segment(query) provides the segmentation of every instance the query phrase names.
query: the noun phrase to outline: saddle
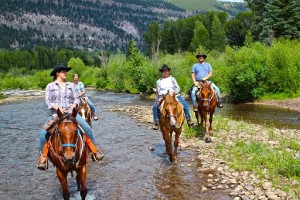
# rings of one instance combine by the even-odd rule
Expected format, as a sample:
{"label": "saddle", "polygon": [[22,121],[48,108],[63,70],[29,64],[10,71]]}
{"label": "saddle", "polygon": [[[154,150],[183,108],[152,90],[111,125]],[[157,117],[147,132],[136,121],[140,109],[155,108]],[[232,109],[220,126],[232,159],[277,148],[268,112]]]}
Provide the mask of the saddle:
{"label": "saddle", "polygon": [[48,133],[53,134],[55,131],[58,125],[59,119],[58,117],[53,117],[45,124],[44,128]]}

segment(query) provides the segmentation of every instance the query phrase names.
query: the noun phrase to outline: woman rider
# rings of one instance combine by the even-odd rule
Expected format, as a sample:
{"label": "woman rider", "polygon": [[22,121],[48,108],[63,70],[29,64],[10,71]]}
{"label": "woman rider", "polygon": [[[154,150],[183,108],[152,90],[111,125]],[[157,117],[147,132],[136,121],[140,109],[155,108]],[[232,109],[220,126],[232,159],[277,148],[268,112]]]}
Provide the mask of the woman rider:
{"label": "woman rider", "polygon": [[[71,113],[73,109],[79,105],[79,101],[78,94],[74,86],[71,82],[66,82],[67,76],[67,72],[72,69],[62,64],[57,64],[54,68],[50,75],[54,77],[54,81],[48,84],[46,88],[45,99],[46,104],[52,115],[47,122],[53,117],[57,117],[57,110],[60,109],[60,111],[65,112]],[[86,142],[94,156],[94,160],[97,161],[101,160],[105,156],[94,144],[94,136],[93,132],[91,128],[84,119],[83,120],[79,114],[77,114],[76,119],[79,123],[86,134]],[[40,133],[40,147],[41,155],[37,164],[37,168],[42,170],[46,170],[48,165],[47,162],[47,157],[49,149],[49,145],[48,140],[46,142],[46,137],[47,131],[43,129]]]}
{"label": "woman rider", "polygon": [[73,76],[73,82],[75,86],[76,90],[77,88],[78,96],[81,98],[85,98],[87,101],[90,108],[92,112],[92,116],[93,120],[98,120],[98,118],[96,114],[95,107],[91,100],[87,97],[85,90],[85,88],[84,84],[80,81],[79,80],[79,76],[76,72]]}
{"label": "woman rider", "polygon": [[153,117],[155,125],[154,129],[157,130],[158,128],[158,105],[157,101],[162,97],[160,96],[167,94],[169,90],[169,92],[175,92],[176,96],[176,97],[182,104],[184,108],[184,111],[186,116],[187,122],[189,126],[193,126],[194,124],[191,120],[191,118],[188,105],[184,99],[180,96],[179,91],[180,93],[180,88],[177,83],[176,79],[170,75],[170,72],[171,68],[169,68],[165,63],[159,71],[162,72],[162,76],[156,83],[156,87],[155,91],[156,91],[158,96],[153,105]]}

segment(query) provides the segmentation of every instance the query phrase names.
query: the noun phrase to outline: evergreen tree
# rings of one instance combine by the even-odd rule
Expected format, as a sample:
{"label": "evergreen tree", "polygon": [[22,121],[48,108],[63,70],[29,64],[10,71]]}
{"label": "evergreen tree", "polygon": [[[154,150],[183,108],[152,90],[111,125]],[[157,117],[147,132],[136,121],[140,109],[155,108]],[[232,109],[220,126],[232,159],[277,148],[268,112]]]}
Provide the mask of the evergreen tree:
{"label": "evergreen tree", "polygon": [[204,47],[205,49],[209,49],[210,45],[210,40],[208,31],[205,27],[202,22],[198,21],[196,21],[195,24],[194,33],[192,41],[190,45],[190,49],[191,51],[195,51],[200,45]]}
{"label": "evergreen tree", "polygon": [[216,16],[215,15],[212,23],[211,34],[211,48],[209,49],[214,49],[219,51],[223,51],[225,49],[226,43],[226,37],[224,28],[222,24],[221,23],[220,19]]}
{"label": "evergreen tree", "polygon": [[253,14],[253,24],[251,28],[252,35],[254,40],[257,41],[259,40],[259,36],[262,31],[263,27],[263,21],[264,17],[263,15],[266,10],[265,6],[268,1],[269,0],[246,0],[250,9],[252,10]]}
{"label": "evergreen tree", "polygon": [[260,40],[268,44],[269,44],[273,37],[277,38],[281,37],[294,39],[296,38],[300,38],[300,4],[295,0],[269,0],[265,7],[266,7],[266,11],[264,13],[264,21],[262,22],[263,26],[262,32],[260,34]]}

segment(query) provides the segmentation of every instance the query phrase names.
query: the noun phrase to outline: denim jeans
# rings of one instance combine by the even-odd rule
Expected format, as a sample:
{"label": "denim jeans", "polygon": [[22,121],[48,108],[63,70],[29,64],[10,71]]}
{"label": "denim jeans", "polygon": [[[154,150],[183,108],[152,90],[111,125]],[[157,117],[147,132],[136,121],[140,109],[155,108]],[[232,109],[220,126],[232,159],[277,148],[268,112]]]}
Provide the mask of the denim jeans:
{"label": "denim jeans", "polygon": [[[196,95],[197,87],[194,86],[191,93],[192,102],[193,106],[196,106]],[[218,99],[218,103],[219,101],[221,104],[222,100],[221,97],[220,90],[213,82],[212,84],[212,88],[216,91]]]}
{"label": "denim jeans", "polygon": [[[94,135],[92,129],[86,121],[78,114],[77,113],[76,119],[81,126],[82,128],[91,140],[94,142]],[[46,134],[47,134],[46,130],[42,129],[44,130],[41,130],[40,135],[40,151],[42,151],[46,138]],[[48,122],[52,117],[53,116],[50,116],[47,121]]]}
{"label": "denim jeans", "polygon": [[95,113],[95,107],[93,103],[92,104],[92,100],[91,102],[89,98],[88,100],[88,104],[90,107],[92,113]]}
{"label": "denim jeans", "polygon": [[[186,101],[179,95],[175,97],[177,97],[177,98],[182,104],[184,108],[184,112],[186,116],[186,118],[188,121],[191,117],[189,111],[189,107]],[[153,112],[153,119],[154,123],[158,123],[159,118],[158,115],[158,111],[159,113],[157,101],[156,99],[155,101],[152,108]],[[161,97],[160,94],[157,98],[158,99],[162,98]]]}

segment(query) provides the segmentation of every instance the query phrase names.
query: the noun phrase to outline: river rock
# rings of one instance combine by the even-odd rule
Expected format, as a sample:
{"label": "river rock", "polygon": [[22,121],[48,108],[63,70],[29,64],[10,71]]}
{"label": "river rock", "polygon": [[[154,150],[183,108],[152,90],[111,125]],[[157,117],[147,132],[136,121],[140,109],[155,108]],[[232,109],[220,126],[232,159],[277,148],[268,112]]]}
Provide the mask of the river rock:
{"label": "river rock", "polygon": [[264,182],[262,186],[264,190],[268,190],[267,191],[272,189],[272,183],[270,182],[265,182],[265,184]]}

